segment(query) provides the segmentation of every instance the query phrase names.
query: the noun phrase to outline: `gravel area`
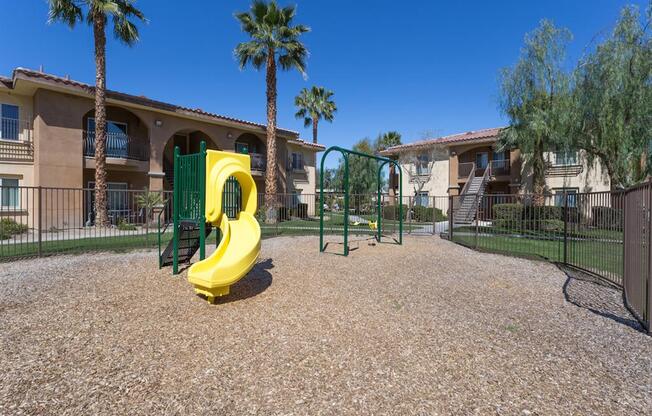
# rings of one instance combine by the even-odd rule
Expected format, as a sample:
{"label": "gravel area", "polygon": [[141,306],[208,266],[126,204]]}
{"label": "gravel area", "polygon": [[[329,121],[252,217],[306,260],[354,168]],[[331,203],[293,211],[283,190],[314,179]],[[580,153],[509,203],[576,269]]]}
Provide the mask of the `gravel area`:
{"label": "gravel area", "polygon": [[286,237],[264,240],[259,265],[216,306],[197,297],[183,275],[173,278],[170,269],[157,270],[155,252],[54,257],[3,264],[0,270],[0,414],[79,414],[348,415],[366,414],[383,415],[454,415],[648,414],[652,406],[652,338],[638,330],[612,288],[570,277],[551,264],[476,252],[435,237],[406,237],[403,245],[357,243],[348,258],[331,254],[318,254],[316,237]]}

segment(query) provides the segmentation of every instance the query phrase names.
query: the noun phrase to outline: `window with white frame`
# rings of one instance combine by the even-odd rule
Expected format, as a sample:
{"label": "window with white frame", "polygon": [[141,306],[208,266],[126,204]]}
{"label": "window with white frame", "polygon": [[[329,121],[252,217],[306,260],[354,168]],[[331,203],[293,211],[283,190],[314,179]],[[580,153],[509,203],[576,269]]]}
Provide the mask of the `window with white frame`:
{"label": "window with white frame", "polygon": [[429,204],[429,193],[427,192],[417,192],[415,196],[415,204],[416,206],[420,206],[427,207]]}
{"label": "window with white frame", "polygon": [[576,188],[557,188],[553,189],[554,195],[554,201],[556,206],[564,206],[564,195],[567,195],[567,207],[577,207],[577,195],[580,189]]}
{"label": "window with white frame", "polygon": [[429,173],[428,168],[430,160],[430,156],[427,154],[419,154],[421,155],[417,155],[417,162],[416,171],[417,175],[428,175]]}
{"label": "window with white frame", "polygon": [[578,156],[577,151],[567,150],[563,151],[558,151],[553,153],[553,166],[569,166],[578,164]]}
{"label": "window with white frame", "polygon": [[0,104],[0,139],[11,140],[19,140],[20,131],[19,116],[19,107],[14,105],[6,104]]}
{"label": "window with white frame", "polygon": [[0,178],[0,207],[5,208],[17,208],[19,205],[19,180],[15,178]]}

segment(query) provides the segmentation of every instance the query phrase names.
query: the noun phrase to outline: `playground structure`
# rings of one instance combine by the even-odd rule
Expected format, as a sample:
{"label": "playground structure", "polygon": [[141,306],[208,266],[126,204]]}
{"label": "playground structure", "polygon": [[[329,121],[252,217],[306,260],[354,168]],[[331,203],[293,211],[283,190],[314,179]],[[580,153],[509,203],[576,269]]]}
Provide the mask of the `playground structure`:
{"label": "playground structure", "polygon": [[344,193],[343,230],[343,255],[348,256],[350,250],[349,243],[350,204],[349,161],[349,156],[353,156],[365,158],[378,162],[377,177],[376,208],[376,221],[368,221],[369,229],[373,231],[375,240],[380,244],[383,233],[383,214],[381,180],[382,169],[388,165],[393,165],[399,172],[398,220],[399,226],[397,244],[402,245],[403,229],[402,186],[403,173],[400,165],[397,161],[384,157],[364,153],[336,146],[332,146],[325,151],[322,157],[320,165],[320,227],[319,231],[320,241],[320,252],[324,252],[326,248],[324,241],[324,207],[325,203],[324,194],[324,170],[326,157],[332,152],[337,152],[341,153],[344,163],[343,187]]}
{"label": "playground structure", "polygon": [[[217,297],[227,295],[231,286],[249,272],[254,265],[260,251],[261,230],[254,216],[257,208],[257,195],[256,186],[250,171],[249,155],[207,150],[205,142],[201,142],[199,154],[180,155],[179,147],[174,149],[173,238],[162,252],[160,241],[161,232],[159,222],[159,267],[172,265],[174,274],[179,274],[179,262],[188,262],[198,250],[200,261],[192,265],[188,271],[188,280],[195,288],[196,293],[204,295],[211,304]],[[205,247],[207,238],[215,226],[216,234],[217,247],[210,257],[206,258]]]}

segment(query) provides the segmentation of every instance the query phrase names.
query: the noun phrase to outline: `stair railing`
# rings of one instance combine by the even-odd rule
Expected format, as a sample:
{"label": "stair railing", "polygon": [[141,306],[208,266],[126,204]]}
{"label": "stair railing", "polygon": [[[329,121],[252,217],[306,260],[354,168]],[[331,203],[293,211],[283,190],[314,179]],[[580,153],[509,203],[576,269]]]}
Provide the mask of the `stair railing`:
{"label": "stair railing", "polygon": [[[483,190],[486,185],[486,183],[491,175],[490,173],[491,169],[491,163],[489,163],[483,174],[480,186],[477,191],[474,197],[474,201],[472,205],[473,209],[477,212],[477,208],[480,202],[481,197],[484,193]],[[479,221],[479,218],[476,218],[476,221]],[[474,217],[476,216],[474,213]]]}

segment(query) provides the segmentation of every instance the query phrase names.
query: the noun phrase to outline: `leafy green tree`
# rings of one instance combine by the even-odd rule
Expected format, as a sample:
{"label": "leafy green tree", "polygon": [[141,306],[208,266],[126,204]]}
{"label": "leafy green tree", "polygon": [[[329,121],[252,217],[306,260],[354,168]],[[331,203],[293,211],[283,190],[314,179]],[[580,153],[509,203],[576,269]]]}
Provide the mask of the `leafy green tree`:
{"label": "leafy green tree", "polygon": [[308,53],[307,49],[300,40],[300,36],[310,30],[306,25],[292,25],[296,12],[296,6],[279,7],[275,0],[268,2],[257,0],[252,3],[249,12],[236,13],[236,19],[240,22],[242,30],[249,35],[250,39],[237,45],[234,52],[242,70],[249,64],[257,69],[266,68],[267,133],[267,166],[265,180],[265,202],[268,208],[267,215],[267,222],[273,222],[277,219],[274,213],[275,197],[277,190],[277,103],[277,66],[284,70],[296,69],[305,76],[305,63]]}
{"label": "leafy green tree", "polygon": [[311,89],[303,88],[295,99],[295,105],[298,109],[294,117],[304,119],[304,128],[312,125],[313,135],[313,143],[317,143],[318,129],[318,124],[321,119],[332,122],[337,108],[335,103],[332,99],[334,93],[322,87],[313,86]]}
{"label": "leafy green tree", "polygon": [[503,148],[517,147],[521,149],[532,172],[533,192],[540,195],[545,192],[545,176],[546,162],[544,158],[545,152],[564,146],[566,139],[563,134],[563,128],[567,125],[570,78],[563,68],[566,45],[573,37],[567,29],[558,28],[549,20],[542,20],[538,28],[526,36],[519,60],[514,67],[503,69],[501,75],[501,83],[500,106],[502,111],[509,119],[509,126],[502,132],[499,146]]}
{"label": "leafy green tree", "polygon": [[652,137],[652,38],[649,33],[652,20],[652,1],[643,22],[636,7],[628,6],[623,9],[614,30],[608,38],[580,62],[575,72],[575,86],[572,103],[572,121],[569,135],[573,138],[574,146],[585,150],[590,166],[597,158],[609,174],[612,189],[628,186],[641,180],[650,172],[651,164],[640,163],[647,151]]}
{"label": "leafy green tree", "polygon": [[72,28],[79,22],[86,22],[93,28],[94,42],[94,53],[96,69],[95,104],[95,224],[99,226],[106,226],[110,224],[107,212],[106,155],[106,28],[110,17],[112,20],[114,37],[128,46],[135,44],[139,39],[139,32],[134,20],[146,22],[143,13],[135,7],[133,0],[49,0],[49,22],[63,22]]}

